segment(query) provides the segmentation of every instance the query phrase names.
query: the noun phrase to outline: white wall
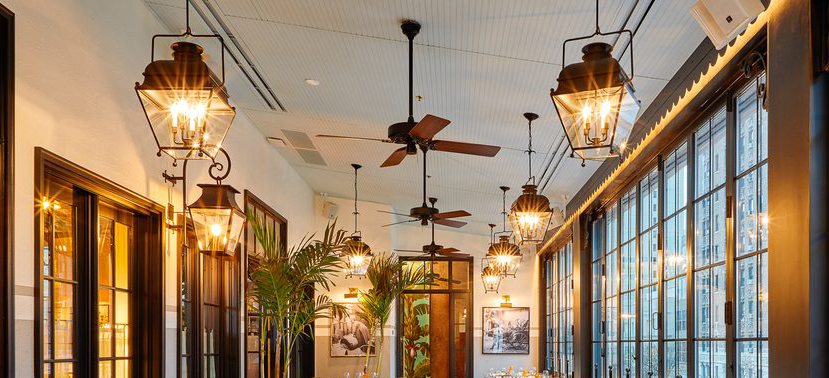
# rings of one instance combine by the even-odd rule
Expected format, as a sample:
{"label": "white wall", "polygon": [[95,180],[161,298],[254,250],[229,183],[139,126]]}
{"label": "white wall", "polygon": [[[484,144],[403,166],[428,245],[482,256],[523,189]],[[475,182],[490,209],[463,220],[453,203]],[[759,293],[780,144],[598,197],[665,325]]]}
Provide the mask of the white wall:
{"label": "white wall", "polygon": [[[161,179],[161,171],[172,170],[169,159],[155,157],[156,147],[133,90],[148,60],[149,41],[153,34],[166,31],[140,0],[105,1],[101,0],[3,0],[4,5],[16,13],[15,214],[15,356],[18,377],[33,377],[35,255],[33,230],[34,214],[34,147],[41,146],[160,204],[168,203],[168,187]],[[290,244],[305,234],[324,227],[312,190],[270,145],[244,115],[239,114],[224,145],[233,160],[233,170],[226,182],[240,190],[249,189],[287,218]],[[474,304],[475,308],[475,377],[482,376],[490,367],[533,366],[536,360],[538,313],[534,257],[526,257],[517,279],[505,280],[500,294],[510,294],[515,306],[532,306],[531,355],[492,358],[480,354],[481,306],[497,306],[500,295],[484,294],[477,273],[489,236],[438,229],[437,236],[439,242],[475,256]],[[430,240],[429,229],[415,226],[379,227],[391,221],[391,217],[377,213],[378,209],[390,210],[388,206],[361,201],[361,227],[364,237],[376,252],[416,248]],[[171,251],[167,251],[166,281],[167,329],[167,377],[175,377],[176,261]],[[323,376],[339,377],[346,371],[356,371],[362,363],[345,359],[328,360],[327,325],[324,321],[317,324],[317,374]],[[340,206],[340,225],[350,230],[352,225],[350,200],[328,198]],[[389,338],[383,371],[394,371],[393,323],[387,325]],[[193,163],[189,183],[206,182],[205,163]],[[337,287],[330,295],[337,300],[350,287],[364,287],[366,282],[339,282]],[[180,207],[179,186],[173,190],[172,202]],[[193,185],[188,195],[192,200],[199,192]]]}
{"label": "white wall", "polygon": [[[172,168],[169,159],[158,158],[154,141],[133,89],[149,59],[150,40],[153,34],[167,32],[141,0],[3,0],[4,4],[16,14],[15,203],[15,354],[17,377],[33,376],[35,254],[33,229],[34,215],[34,147],[41,146],[160,204],[168,204],[168,189],[161,179],[161,171]],[[313,210],[313,193],[310,188],[244,116],[239,115],[224,144],[233,160],[233,170],[226,182],[240,190],[249,189],[286,217],[289,222],[289,243],[314,227]],[[174,255],[167,251],[166,281],[167,329],[167,377],[175,377],[176,262]],[[190,185],[206,181],[205,163],[190,164]],[[193,185],[188,194],[192,200],[199,192]],[[172,200],[180,210],[180,198],[176,195]]]}

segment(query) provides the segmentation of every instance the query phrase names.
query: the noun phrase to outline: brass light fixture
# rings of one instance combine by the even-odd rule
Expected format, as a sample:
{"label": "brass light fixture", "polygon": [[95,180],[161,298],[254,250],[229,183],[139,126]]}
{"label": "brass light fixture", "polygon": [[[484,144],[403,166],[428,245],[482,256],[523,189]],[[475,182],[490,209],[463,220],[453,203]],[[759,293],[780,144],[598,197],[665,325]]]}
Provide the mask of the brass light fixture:
{"label": "brass light fixture", "polygon": [[[506,193],[510,188],[505,186],[500,187],[503,193],[502,213],[503,217],[503,231],[496,233],[492,233],[495,225],[490,223],[491,233],[491,243],[486,254],[485,259],[488,265],[497,271],[505,278],[510,277],[515,278],[519,267],[523,257],[518,246],[510,242],[510,238],[512,235],[512,231],[507,230],[506,225],[507,214],[505,205]],[[494,241],[497,235],[498,241]]]}
{"label": "brass light fixture", "polygon": [[[567,39],[562,46],[562,69],[558,78],[558,88],[552,89],[550,95],[570,145],[572,157],[576,155],[583,160],[598,160],[620,155],[625,148],[640,107],[639,101],[635,98],[632,84],[633,72],[633,33],[629,30],[621,30],[608,33],[601,32],[599,25],[599,2],[596,0],[596,29],[592,35]],[[612,46],[602,42],[588,43],[582,50],[582,62],[566,65],[566,43],[602,36],[628,34],[630,39],[631,76],[627,76],[617,59],[612,56]]]}
{"label": "brass light fixture", "polygon": [[486,293],[493,292],[497,293],[499,288],[500,284],[502,278],[499,272],[484,263],[483,266],[481,276],[484,288]]}
{"label": "brass light fixture", "polygon": [[525,185],[522,186],[523,192],[512,204],[509,216],[510,223],[516,242],[520,245],[541,243],[549,226],[552,215],[552,211],[549,199],[545,196],[537,193],[537,186],[532,171],[532,155],[535,151],[532,148],[532,123],[539,115],[532,113],[524,113],[524,117],[528,120],[529,140],[527,153],[529,158],[529,177]]}
{"label": "brass light fixture", "polygon": [[233,256],[245,222],[245,213],[236,205],[235,196],[239,192],[231,186],[219,183],[215,184],[197,184],[202,190],[201,196],[193,203],[188,206],[188,211],[193,222],[199,250],[204,253],[217,254]]}
{"label": "brass light fixture", "polygon": [[[165,153],[178,160],[201,159],[210,159],[215,158],[235,117],[236,111],[228,102],[229,97],[225,88],[224,45],[222,37],[218,35],[198,35],[192,34],[189,23],[189,1],[186,1],[186,28],[183,34],[161,34],[153,36],[151,60],[143,72],[144,79],[143,83],[135,82],[135,89],[158,147],[158,155]],[[171,44],[172,60],[154,60],[155,42],[158,37],[167,38],[216,38],[221,42],[222,56],[221,78],[211,71],[203,59],[203,48],[197,44],[181,41]]]}
{"label": "brass light fixture", "polygon": [[511,296],[509,295],[503,295],[501,301],[500,307],[505,308],[511,308],[512,306],[511,300]]}
{"label": "brass light fixture", "polygon": [[362,166],[358,164],[352,164],[354,171],[354,231],[345,243],[345,247],[342,252],[343,259],[346,265],[346,278],[356,277],[360,278],[365,277],[368,268],[373,258],[371,249],[361,238],[361,233],[358,229],[357,224],[359,214],[357,204],[358,195],[357,176],[357,172]]}

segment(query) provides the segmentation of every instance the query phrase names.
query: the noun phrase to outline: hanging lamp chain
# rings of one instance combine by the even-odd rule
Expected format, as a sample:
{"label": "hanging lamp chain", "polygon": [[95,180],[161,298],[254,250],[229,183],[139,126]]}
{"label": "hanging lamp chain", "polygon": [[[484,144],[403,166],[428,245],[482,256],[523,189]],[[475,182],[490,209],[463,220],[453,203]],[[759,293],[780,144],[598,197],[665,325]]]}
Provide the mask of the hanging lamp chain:
{"label": "hanging lamp chain", "polygon": [[528,155],[528,174],[529,172],[527,183],[532,182],[533,186],[536,184],[535,177],[532,172],[532,154],[536,152],[532,149],[532,121],[531,118],[528,122],[528,150],[526,151]]}
{"label": "hanging lamp chain", "polygon": [[359,165],[353,163],[354,173],[354,213],[353,211],[354,219],[354,234],[358,233],[358,214],[359,216],[358,207],[358,184],[357,180]]}
{"label": "hanging lamp chain", "polygon": [[185,0],[185,7],[186,23],[185,36],[188,36],[192,34],[191,32],[190,23],[190,0]]}
{"label": "hanging lamp chain", "polygon": [[601,32],[599,24],[599,0],[596,0],[596,5],[595,9],[596,13],[595,17],[596,25],[595,23],[596,28],[595,32],[597,33],[595,34],[600,34]]}

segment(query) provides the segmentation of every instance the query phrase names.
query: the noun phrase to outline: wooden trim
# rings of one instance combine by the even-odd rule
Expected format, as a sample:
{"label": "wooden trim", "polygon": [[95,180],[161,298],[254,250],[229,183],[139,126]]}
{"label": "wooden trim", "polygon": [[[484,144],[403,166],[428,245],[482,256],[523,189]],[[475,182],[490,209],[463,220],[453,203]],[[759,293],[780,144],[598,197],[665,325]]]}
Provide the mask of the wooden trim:
{"label": "wooden trim", "polygon": [[0,44],[0,99],[0,147],[2,153],[0,171],[0,185],[0,251],[0,287],[2,291],[0,303],[0,318],[2,322],[0,326],[0,375],[15,376],[15,360],[13,343],[15,326],[14,295],[14,245],[13,241],[14,219],[14,112],[15,105],[14,96],[15,91],[14,82],[15,40],[14,36],[15,26],[15,14],[0,3],[0,27],[5,35]]}
{"label": "wooden trim", "polygon": [[[165,341],[164,270],[166,263],[163,233],[164,207],[148,199],[40,147],[35,147],[35,179],[34,198],[37,202],[45,190],[48,175],[73,186],[84,211],[76,211],[77,216],[83,215],[97,220],[97,203],[100,196],[128,209],[141,219],[138,226],[144,237],[136,237],[136,253],[131,257],[135,266],[131,272],[131,282],[135,297],[131,311],[135,327],[132,333],[134,351],[132,369],[133,376],[143,378],[158,377],[164,375]],[[97,288],[89,283],[97,275],[95,243],[96,230],[90,226],[78,231],[81,241],[92,248],[89,256],[80,256],[77,262],[79,279],[78,291],[79,297],[76,319],[81,319],[78,323],[76,346],[78,355],[77,374],[88,370],[93,378],[98,374],[93,359],[97,354],[95,338],[91,336],[95,329],[96,309],[83,308],[84,300],[87,304],[96,299]],[[42,322],[36,321],[34,332],[34,374],[36,378],[43,377]],[[41,319],[42,281],[42,267],[41,254],[35,252],[35,290],[36,296],[35,319]],[[34,218],[34,250],[39,252],[42,248],[40,240],[42,218],[37,211]],[[89,279],[81,280],[84,276]]]}

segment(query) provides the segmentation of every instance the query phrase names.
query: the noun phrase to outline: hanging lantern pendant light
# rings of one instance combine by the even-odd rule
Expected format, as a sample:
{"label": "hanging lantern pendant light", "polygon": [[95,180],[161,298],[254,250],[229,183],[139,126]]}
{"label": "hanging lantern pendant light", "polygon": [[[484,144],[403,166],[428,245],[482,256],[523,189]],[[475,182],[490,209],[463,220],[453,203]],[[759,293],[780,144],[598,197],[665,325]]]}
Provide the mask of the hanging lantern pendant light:
{"label": "hanging lantern pendant light", "polygon": [[[208,159],[215,158],[236,115],[235,108],[228,103],[229,98],[225,86],[224,41],[220,35],[202,35],[192,34],[189,23],[189,0],[186,4],[186,28],[184,33],[175,35],[167,34],[154,35],[152,40],[151,61],[143,71],[144,83],[135,82],[135,90],[157,144],[159,157],[164,152],[177,160]],[[212,72],[204,61],[202,47],[194,43],[181,41],[171,44],[172,60],[154,60],[155,42],[158,37],[169,38],[217,38],[221,44],[221,77]]]}
{"label": "hanging lantern pendant light", "polygon": [[365,277],[368,268],[374,256],[370,248],[361,238],[361,233],[358,229],[358,216],[359,214],[357,205],[358,197],[357,172],[362,166],[358,164],[352,164],[354,171],[354,231],[345,243],[345,247],[342,253],[343,258],[346,265],[346,278],[356,277],[360,278]]}
{"label": "hanging lantern pendant light", "polygon": [[532,123],[539,115],[532,113],[525,113],[524,116],[528,121],[529,140],[527,153],[529,157],[529,177],[526,184],[522,186],[523,192],[512,204],[509,216],[510,224],[516,241],[519,245],[532,244],[536,244],[542,242],[548,228],[552,215],[552,211],[549,199],[545,196],[537,193],[537,186],[532,171],[532,155],[534,152],[532,148]]}
{"label": "hanging lantern pendant light", "polygon": [[[596,30],[592,35],[568,39],[563,43],[562,68],[558,78],[558,88],[551,90],[551,98],[569,142],[572,156],[576,155],[583,160],[598,160],[620,155],[627,148],[627,140],[631,133],[640,105],[634,94],[632,83],[633,73],[633,33],[628,29],[605,33],[601,32],[599,25],[599,4],[596,0]],[[602,42],[590,43],[582,48],[582,62],[566,65],[566,43],[600,36],[617,35],[628,34],[630,38],[630,55],[631,77],[625,73],[618,60],[612,56],[612,46]]]}
{"label": "hanging lantern pendant light", "polygon": [[506,192],[511,188],[504,186],[499,187],[503,193],[502,213],[503,217],[503,231],[498,233],[498,240],[495,239],[496,233],[492,233],[494,224],[490,224],[491,230],[491,241],[485,259],[490,267],[495,270],[503,277],[516,277],[518,269],[523,258],[519,247],[509,241],[513,231],[507,230],[506,225],[507,214],[505,204]]}

